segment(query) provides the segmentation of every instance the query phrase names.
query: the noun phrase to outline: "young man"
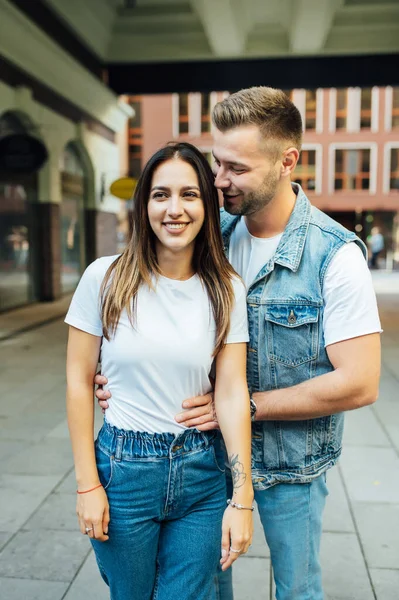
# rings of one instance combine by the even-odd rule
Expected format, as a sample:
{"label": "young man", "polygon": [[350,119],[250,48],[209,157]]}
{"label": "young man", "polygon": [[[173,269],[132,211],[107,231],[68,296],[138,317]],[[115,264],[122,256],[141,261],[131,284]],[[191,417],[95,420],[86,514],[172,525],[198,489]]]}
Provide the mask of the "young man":
{"label": "young man", "polygon": [[[253,419],[252,448],[252,471],[255,496],[269,548],[279,600],[321,600],[323,596],[319,558],[323,511],[327,494],[326,471],[335,464],[341,452],[343,412],[373,403],[377,399],[380,370],[380,325],[375,297],[365,257],[365,247],[357,237],[311,205],[300,186],[290,182],[301,150],[302,124],[298,110],[282,91],[264,87],[241,90],[217,104],[213,112],[214,134],[215,185],[223,193],[224,209],[221,213],[221,226],[228,258],[246,283],[250,336],[247,371]],[[187,400],[176,420],[190,427],[206,429],[215,427],[212,397],[208,396]],[[230,571],[219,575],[216,598],[228,600],[233,597]],[[97,390],[99,400],[110,397],[109,391]],[[105,383],[104,377],[95,382]]]}

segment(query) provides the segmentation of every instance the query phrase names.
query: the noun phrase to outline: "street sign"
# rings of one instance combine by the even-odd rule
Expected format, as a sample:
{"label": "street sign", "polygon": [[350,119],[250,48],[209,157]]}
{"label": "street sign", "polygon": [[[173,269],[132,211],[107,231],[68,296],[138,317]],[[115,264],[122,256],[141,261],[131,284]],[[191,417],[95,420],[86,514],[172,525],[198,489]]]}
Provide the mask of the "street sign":
{"label": "street sign", "polygon": [[131,200],[137,183],[136,179],[129,177],[123,177],[113,182],[110,187],[110,193],[118,198],[125,200]]}

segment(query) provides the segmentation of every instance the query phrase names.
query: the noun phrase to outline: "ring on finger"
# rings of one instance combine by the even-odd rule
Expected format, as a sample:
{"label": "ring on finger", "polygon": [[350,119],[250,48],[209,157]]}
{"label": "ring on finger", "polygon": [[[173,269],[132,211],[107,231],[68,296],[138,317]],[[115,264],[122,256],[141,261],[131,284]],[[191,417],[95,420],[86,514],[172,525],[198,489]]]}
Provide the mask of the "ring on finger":
{"label": "ring on finger", "polygon": [[86,535],[91,531],[93,530],[93,527],[85,527],[85,533]]}
{"label": "ring on finger", "polygon": [[231,547],[230,546],[230,551],[234,553],[239,554],[243,551],[235,549]]}

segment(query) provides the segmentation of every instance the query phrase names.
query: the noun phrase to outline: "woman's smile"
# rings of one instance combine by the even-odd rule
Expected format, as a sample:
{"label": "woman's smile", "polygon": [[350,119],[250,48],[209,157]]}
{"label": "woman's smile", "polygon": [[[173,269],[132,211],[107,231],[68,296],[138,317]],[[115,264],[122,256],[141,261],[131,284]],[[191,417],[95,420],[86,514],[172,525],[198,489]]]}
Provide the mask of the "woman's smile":
{"label": "woman's smile", "polygon": [[190,222],[174,222],[170,221],[168,222],[164,222],[163,225],[166,229],[169,232],[174,235],[179,234],[186,230]]}

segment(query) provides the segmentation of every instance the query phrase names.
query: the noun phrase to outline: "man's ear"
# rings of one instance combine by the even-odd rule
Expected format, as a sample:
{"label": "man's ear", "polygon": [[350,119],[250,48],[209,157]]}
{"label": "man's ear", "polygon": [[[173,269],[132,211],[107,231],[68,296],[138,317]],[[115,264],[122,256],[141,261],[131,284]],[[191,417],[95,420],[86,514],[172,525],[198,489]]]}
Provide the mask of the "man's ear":
{"label": "man's ear", "polygon": [[292,174],[297,164],[299,157],[299,153],[298,149],[294,147],[291,147],[284,151],[283,156],[281,167],[281,177],[291,177]]}

